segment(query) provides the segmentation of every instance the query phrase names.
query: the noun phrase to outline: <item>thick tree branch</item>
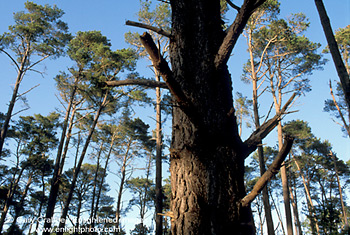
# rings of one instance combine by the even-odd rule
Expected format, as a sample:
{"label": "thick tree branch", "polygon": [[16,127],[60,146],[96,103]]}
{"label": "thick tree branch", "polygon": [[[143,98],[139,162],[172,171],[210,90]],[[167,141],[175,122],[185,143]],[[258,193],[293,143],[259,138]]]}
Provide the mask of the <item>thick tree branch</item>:
{"label": "thick tree branch", "polygon": [[228,4],[229,5],[233,8],[237,10],[239,12],[241,8],[236,5],[229,0],[226,0],[226,1]]}
{"label": "thick tree branch", "polygon": [[271,179],[272,177],[278,173],[281,166],[291,149],[293,142],[293,138],[289,136],[286,136],[285,139],[284,143],[281,149],[272,163],[265,173],[261,176],[254,186],[251,192],[242,199],[241,202],[242,207],[245,207],[250,205],[250,204],[262,190],[265,186]]}
{"label": "thick tree branch", "polygon": [[180,106],[184,108],[189,107],[189,102],[188,104],[187,99],[178,83],[174,80],[172,72],[169,67],[167,62],[166,61],[161,55],[151,36],[151,35],[146,32],[144,34],[140,36],[141,42],[150,56],[152,63],[156,69],[160,74],[167,85],[171,93],[179,104]]}
{"label": "thick tree branch", "polygon": [[281,119],[281,116],[286,113],[286,111],[289,107],[290,105],[293,101],[297,94],[298,93],[293,93],[293,94],[282,108],[280,113],[276,114],[275,116],[264,123],[251,134],[251,135],[244,143],[246,146],[246,150],[245,155],[244,153],[245,158],[249,156],[249,154],[256,150],[258,144],[260,144],[262,140],[263,139],[276,127]]}
{"label": "thick tree branch", "polygon": [[106,82],[107,86],[111,87],[115,87],[131,85],[136,85],[143,86],[151,88],[155,88],[157,87],[161,88],[168,89],[168,87],[166,83],[152,80],[142,79],[125,79],[127,80],[109,81]]}
{"label": "thick tree branch", "polygon": [[341,83],[348,109],[350,110],[350,79],[340,53],[339,48],[334,36],[330,21],[325,8],[322,0],[315,0],[315,2],[319,15],[320,19],[327,41],[337,72],[340,79]]}
{"label": "thick tree branch", "polygon": [[266,1],[264,0],[245,0],[233,23],[229,28],[225,37],[218,51],[214,61],[216,68],[220,68],[222,66],[226,64],[238,39],[239,35],[241,34],[249,19],[249,18],[254,11],[258,7]]}
{"label": "thick tree branch", "polygon": [[125,23],[126,25],[133,26],[150,30],[169,38],[171,37],[171,33],[162,29],[162,28],[155,27],[153,26],[138,22],[134,22],[134,21],[127,20]]}

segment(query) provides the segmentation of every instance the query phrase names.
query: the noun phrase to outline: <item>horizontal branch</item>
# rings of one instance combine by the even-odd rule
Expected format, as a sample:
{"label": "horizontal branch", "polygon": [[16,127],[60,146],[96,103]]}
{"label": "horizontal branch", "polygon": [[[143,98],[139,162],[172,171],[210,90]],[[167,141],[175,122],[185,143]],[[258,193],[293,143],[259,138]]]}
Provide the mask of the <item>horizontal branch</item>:
{"label": "horizontal branch", "polygon": [[272,177],[278,173],[280,169],[283,162],[287,156],[290,151],[293,144],[293,140],[295,140],[291,137],[287,136],[286,135],[284,143],[281,149],[272,163],[265,173],[260,177],[254,186],[251,192],[242,199],[241,202],[242,207],[245,207],[250,205],[250,204],[257,196],[271,179]]}
{"label": "horizontal branch", "polygon": [[150,30],[155,32],[166,37],[171,37],[171,33],[166,31],[161,28],[156,27],[142,23],[138,22],[134,22],[134,21],[127,20],[125,23],[126,25],[133,26],[141,28]]}
{"label": "horizontal branch", "polygon": [[283,107],[280,112],[266,122],[262,124],[259,128],[256,129],[244,143],[246,146],[245,158],[249,156],[249,154],[256,150],[258,144],[260,144],[263,139],[276,127],[281,119],[281,116],[284,115],[292,102],[297,95],[297,93],[293,93],[293,94],[286,103]]}
{"label": "horizontal branch", "polygon": [[124,80],[108,81],[106,83],[108,87],[115,87],[131,85],[136,85],[143,86],[151,88],[155,88],[157,87],[161,88],[168,89],[168,87],[165,82],[160,82],[152,80],[142,79],[128,79]]}

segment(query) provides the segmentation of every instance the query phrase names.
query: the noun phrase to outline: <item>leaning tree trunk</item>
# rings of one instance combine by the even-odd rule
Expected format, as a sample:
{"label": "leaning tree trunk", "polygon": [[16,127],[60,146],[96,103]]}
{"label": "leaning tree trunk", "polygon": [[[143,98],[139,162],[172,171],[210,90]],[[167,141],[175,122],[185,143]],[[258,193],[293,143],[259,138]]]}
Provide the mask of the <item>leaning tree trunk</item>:
{"label": "leaning tree trunk", "polygon": [[14,89],[12,95],[12,97],[9,103],[8,110],[3,124],[1,129],[0,136],[0,154],[1,156],[3,152],[3,148],[7,134],[8,128],[9,128],[11,119],[13,115],[13,110],[16,102],[18,98],[18,93],[20,84],[23,79],[23,77],[25,74],[25,66],[28,60],[28,57],[29,49],[27,49],[22,59],[21,64],[18,70],[17,76]]}
{"label": "leaning tree trunk", "polygon": [[346,100],[347,107],[350,111],[350,80],[349,75],[347,71],[340,53],[339,48],[335,39],[331,25],[324,5],[322,0],[315,0],[315,4],[317,8],[317,10],[319,14],[320,19],[327,41],[332,57],[334,63],[341,83],[344,94],[345,102]]}

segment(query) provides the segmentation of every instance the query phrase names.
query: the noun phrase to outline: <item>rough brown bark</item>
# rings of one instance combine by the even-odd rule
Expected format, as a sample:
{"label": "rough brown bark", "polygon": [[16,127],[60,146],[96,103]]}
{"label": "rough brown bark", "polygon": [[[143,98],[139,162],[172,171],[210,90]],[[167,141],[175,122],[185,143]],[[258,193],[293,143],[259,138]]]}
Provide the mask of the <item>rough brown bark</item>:
{"label": "rough brown bark", "polygon": [[250,206],[242,206],[241,200],[245,197],[244,176],[244,161],[248,154],[256,149],[258,143],[277,125],[283,112],[279,113],[271,120],[266,123],[244,143],[240,139],[233,106],[231,78],[226,65],[229,56],[251,13],[265,1],[253,0],[245,0],[235,20],[227,34],[223,31],[220,13],[220,1],[170,0],[172,11],[172,28],[170,46],[170,55],[172,71],[161,56],[151,37],[147,34],[141,35],[141,41],[156,67],[162,76],[174,98],[175,102],[173,113],[173,135],[171,151],[171,173],[172,195],[171,209],[172,219],[172,234],[225,234],[234,231],[238,234],[256,234]]}
{"label": "rough brown bark", "polygon": [[144,79],[126,79],[124,80],[120,80],[106,81],[106,85],[112,87],[125,86],[132,85],[136,85],[150,87],[159,87],[164,89],[168,89],[168,86],[163,82],[150,80]]}
{"label": "rough brown bark", "polygon": [[[211,1],[181,0],[171,1],[172,11],[172,39],[170,43],[170,51],[174,83],[179,86],[185,98],[181,97],[180,101],[184,100],[191,108],[187,109],[179,103],[180,107],[175,107],[173,114],[173,135],[170,164],[172,192],[171,210],[173,213],[172,234],[224,234],[230,231],[237,231],[237,234],[256,234],[250,208],[240,206],[240,200],[245,196],[244,179],[244,159],[240,154],[242,145],[238,134],[237,124],[234,115],[228,115],[233,106],[231,79],[226,66],[216,66],[214,61],[225,36],[221,27],[221,21],[219,1]],[[226,58],[224,54],[220,54],[220,58]]]}

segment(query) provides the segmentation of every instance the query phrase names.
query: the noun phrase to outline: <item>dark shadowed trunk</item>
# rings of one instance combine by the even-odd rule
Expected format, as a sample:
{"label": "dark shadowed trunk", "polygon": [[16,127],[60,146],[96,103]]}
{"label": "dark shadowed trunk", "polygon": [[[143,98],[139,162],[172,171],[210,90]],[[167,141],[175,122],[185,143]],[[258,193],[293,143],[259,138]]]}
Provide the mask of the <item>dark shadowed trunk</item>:
{"label": "dark shadowed trunk", "polygon": [[350,111],[350,80],[349,75],[344,64],[344,62],[341,56],[338,45],[335,39],[334,35],[330,22],[329,18],[322,0],[315,0],[315,2],[320,19],[327,41],[332,57],[334,63],[341,83],[344,94],[347,107]]}
{"label": "dark shadowed trunk", "polygon": [[170,45],[170,52],[173,71],[173,77],[181,90],[177,99],[179,107],[174,107],[173,118],[173,136],[171,154],[171,174],[172,196],[171,209],[173,213],[172,234],[224,234],[230,231],[237,231],[237,234],[255,234],[255,230],[250,207],[240,207],[240,201],[245,195],[244,178],[244,158],[241,153],[242,142],[239,137],[236,120],[232,112],[233,102],[231,78],[225,63],[216,68],[214,61],[225,36],[222,27],[219,1],[178,0],[180,1],[171,1],[172,6],[173,36]]}
{"label": "dark shadowed trunk", "polygon": [[172,234],[226,234],[231,233],[248,235],[256,233],[251,211],[250,204],[266,184],[277,172],[290,149],[293,139],[288,139],[267,172],[260,178],[250,194],[246,196],[244,181],[244,159],[254,150],[261,141],[279,122],[281,114],[285,112],[288,102],[275,117],[266,122],[259,128],[243,143],[239,136],[237,123],[234,114],[231,77],[226,64],[237,40],[253,11],[265,1],[263,0],[245,0],[237,15],[233,24],[224,33],[220,12],[220,1],[172,0],[172,30],[170,44],[170,55],[172,71],[161,55],[150,35],[146,33],[141,36],[141,41],[151,58],[153,63],[162,76],[174,98],[172,145],[170,151],[171,157],[170,162],[172,197],[171,205],[172,229]]}

